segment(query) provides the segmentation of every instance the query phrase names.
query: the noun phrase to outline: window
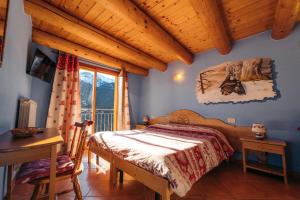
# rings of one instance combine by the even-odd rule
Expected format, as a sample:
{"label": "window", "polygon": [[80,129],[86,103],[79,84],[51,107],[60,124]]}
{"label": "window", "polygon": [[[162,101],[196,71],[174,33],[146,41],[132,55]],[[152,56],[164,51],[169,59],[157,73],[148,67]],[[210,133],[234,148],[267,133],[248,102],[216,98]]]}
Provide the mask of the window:
{"label": "window", "polygon": [[115,130],[116,124],[116,100],[115,102],[116,91],[115,90],[117,82],[117,73],[106,70],[101,70],[101,68],[92,67],[90,66],[88,67],[84,65],[80,67],[80,86],[81,106],[81,110],[82,120],[90,120],[94,121],[93,128],[94,132],[105,131],[110,131]]}

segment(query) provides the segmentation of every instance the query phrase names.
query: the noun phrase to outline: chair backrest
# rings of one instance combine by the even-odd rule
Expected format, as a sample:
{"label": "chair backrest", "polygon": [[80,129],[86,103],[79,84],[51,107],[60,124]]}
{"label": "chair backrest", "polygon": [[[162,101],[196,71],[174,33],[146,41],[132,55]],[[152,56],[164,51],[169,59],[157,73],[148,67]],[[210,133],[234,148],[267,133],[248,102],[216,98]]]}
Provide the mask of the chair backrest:
{"label": "chair backrest", "polygon": [[77,122],[75,124],[75,128],[73,136],[69,153],[68,152],[69,157],[73,159],[75,164],[74,169],[75,171],[80,168],[84,151],[84,148],[88,132],[87,129],[89,126],[93,124],[93,121],[89,121],[85,120],[85,121],[81,123]]}

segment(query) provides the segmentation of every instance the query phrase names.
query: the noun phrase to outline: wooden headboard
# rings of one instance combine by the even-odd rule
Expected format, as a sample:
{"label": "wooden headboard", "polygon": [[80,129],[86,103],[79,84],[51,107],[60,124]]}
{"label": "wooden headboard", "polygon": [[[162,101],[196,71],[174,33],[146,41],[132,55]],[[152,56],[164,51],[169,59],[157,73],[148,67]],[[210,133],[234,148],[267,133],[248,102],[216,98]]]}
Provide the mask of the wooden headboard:
{"label": "wooden headboard", "polygon": [[150,124],[163,123],[176,123],[183,124],[196,125],[200,125],[214,128],[220,131],[225,135],[232,146],[235,150],[240,152],[241,150],[241,143],[240,138],[243,137],[249,137],[253,136],[253,134],[250,127],[238,126],[230,125],[219,119],[214,119],[206,118],[195,112],[190,110],[178,110],[176,111],[169,114],[170,115],[162,116],[158,117],[150,120]]}

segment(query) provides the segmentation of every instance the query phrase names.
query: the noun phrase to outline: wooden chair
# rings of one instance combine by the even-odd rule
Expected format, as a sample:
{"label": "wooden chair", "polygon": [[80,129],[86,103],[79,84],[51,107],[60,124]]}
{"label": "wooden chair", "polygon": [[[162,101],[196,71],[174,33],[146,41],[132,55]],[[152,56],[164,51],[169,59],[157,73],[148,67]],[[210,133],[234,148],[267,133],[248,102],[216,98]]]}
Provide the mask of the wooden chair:
{"label": "wooden chair", "polygon": [[[73,184],[73,188],[62,192],[58,194],[58,195],[73,191],[74,190],[76,195],[75,199],[83,200],[79,181],[78,176],[83,170],[82,159],[84,151],[84,147],[86,142],[87,136],[88,130],[87,132],[87,127],[91,125],[94,122],[90,121],[85,121],[82,123],[75,123],[75,129],[71,144],[70,150],[68,153],[68,157],[73,161],[74,165],[73,169],[60,174],[56,174],[56,180],[59,181],[68,179],[72,179],[71,180]],[[34,184],[35,185],[33,193],[31,199],[34,200],[43,198],[47,197],[48,190],[49,184],[49,177],[45,177],[37,179],[36,179],[29,182],[30,184]],[[74,140],[78,139],[77,145],[75,145],[76,141]]]}

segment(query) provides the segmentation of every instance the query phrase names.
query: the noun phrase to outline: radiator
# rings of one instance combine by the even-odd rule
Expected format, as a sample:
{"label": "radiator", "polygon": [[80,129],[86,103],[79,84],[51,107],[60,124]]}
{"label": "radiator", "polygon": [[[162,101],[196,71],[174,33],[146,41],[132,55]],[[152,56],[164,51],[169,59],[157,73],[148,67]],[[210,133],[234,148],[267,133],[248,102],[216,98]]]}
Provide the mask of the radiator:
{"label": "radiator", "polygon": [[18,128],[36,127],[36,119],[37,103],[34,101],[30,99],[20,99],[19,115],[18,120]]}

